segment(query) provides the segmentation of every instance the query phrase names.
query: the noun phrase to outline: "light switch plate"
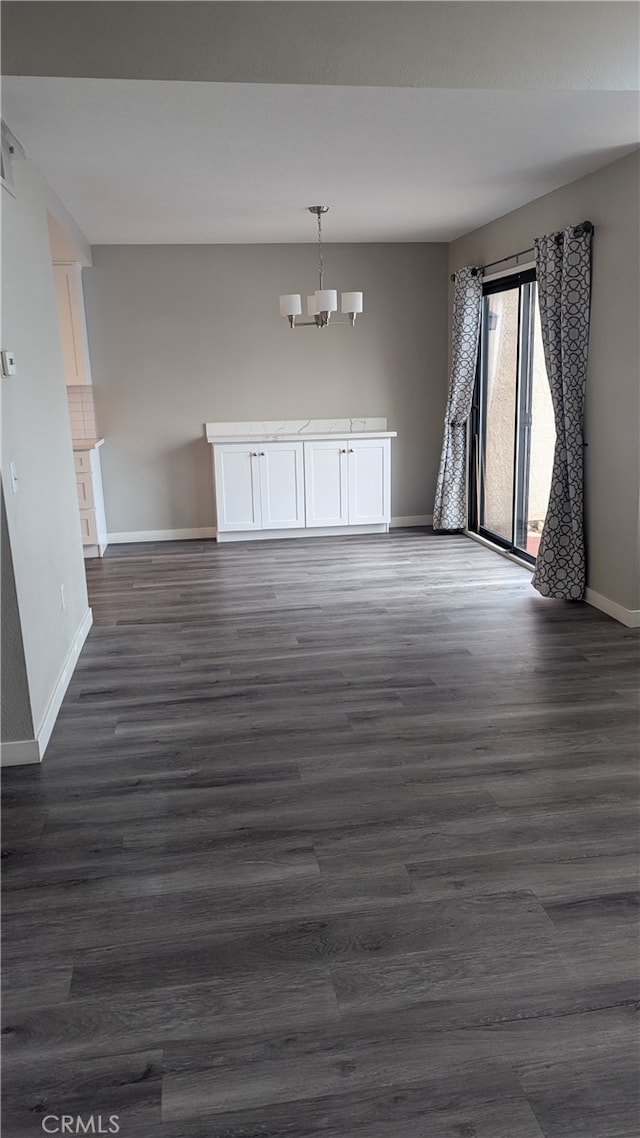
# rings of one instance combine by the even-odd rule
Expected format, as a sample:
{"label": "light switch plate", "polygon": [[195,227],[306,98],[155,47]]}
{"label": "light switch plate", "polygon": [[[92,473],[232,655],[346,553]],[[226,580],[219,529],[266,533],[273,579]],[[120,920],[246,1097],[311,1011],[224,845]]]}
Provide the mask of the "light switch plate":
{"label": "light switch plate", "polygon": [[8,377],[16,374],[16,361],[14,352],[10,350],[2,350],[0,353],[2,372],[3,377]]}

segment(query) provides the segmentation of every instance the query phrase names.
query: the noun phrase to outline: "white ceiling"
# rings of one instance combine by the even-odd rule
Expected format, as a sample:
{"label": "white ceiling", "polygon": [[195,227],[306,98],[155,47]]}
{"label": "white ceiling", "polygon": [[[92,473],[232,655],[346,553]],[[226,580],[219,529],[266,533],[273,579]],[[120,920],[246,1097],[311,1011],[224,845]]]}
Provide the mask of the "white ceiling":
{"label": "white ceiling", "polygon": [[638,95],[627,91],[477,90],[184,82],[7,76],[3,81],[3,117],[55,189],[91,243],[168,243],[305,242],[315,239],[315,221],[304,208],[316,203],[332,207],[323,227],[326,241],[447,241],[614,160],[638,144]]}

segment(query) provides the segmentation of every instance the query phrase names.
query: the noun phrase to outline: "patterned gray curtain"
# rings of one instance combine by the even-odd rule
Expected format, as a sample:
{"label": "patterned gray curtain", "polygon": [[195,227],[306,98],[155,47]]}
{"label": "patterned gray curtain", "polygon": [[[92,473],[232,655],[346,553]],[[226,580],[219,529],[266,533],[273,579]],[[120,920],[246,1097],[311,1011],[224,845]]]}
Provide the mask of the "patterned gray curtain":
{"label": "patterned gray curtain", "polygon": [[555,417],[556,438],[549,503],[532,584],[542,595],[558,599],[577,600],[583,599],[586,581],[583,514],[584,500],[583,477],[583,416],[589,333],[592,224],[588,223],[534,240],[542,340]]}
{"label": "patterned gray curtain", "polygon": [[453,307],[452,362],[449,393],[445,413],[443,446],[436,490],[433,521],[434,529],[448,531],[463,529],[467,524],[466,501],[466,452],[467,422],[470,414],[476,374],[482,299],[482,269],[474,267],[464,267],[456,272]]}

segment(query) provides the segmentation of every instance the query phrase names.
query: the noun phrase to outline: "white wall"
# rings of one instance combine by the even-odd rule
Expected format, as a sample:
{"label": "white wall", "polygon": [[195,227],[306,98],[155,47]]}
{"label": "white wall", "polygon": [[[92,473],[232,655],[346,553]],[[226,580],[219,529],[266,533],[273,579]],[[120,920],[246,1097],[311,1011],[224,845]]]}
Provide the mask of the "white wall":
{"label": "white wall", "polygon": [[326,245],[325,279],[329,287],[364,290],[365,311],[354,327],[301,328],[291,332],[278,310],[278,295],[294,291],[312,292],[317,283],[315,247],[307,244],[276,246],[98,246],[93,249],[94,267],[83,274],[98,430],[107,439],[101,451],[108,530],[117,534],[202,528],[214,525],[211,449],[203,437],[205,421],[385,415],[399,436],[394,442],[392,512],[395,517],[431,515],[441,443],[446,386],[447,322],[447,247],[443,245]]}
{"label": "white wall", "polygon": [[450,270],[469,264],[483,264],[532,245],[533,238],[588,219],[594,222],[591,319],[585,414],[586,453],[585,458],[587,585],[593,592],[632,613],[640,611],[640,582],[638,576],[638,507],[640,484],[640,361],[639,340],[640,284],[640,233],[638,225],[638,203],[640,199],[640,151],[539,199],[454,242],[450,247]]}
{"label": "white wall", "polygon": [[[14,169],[16,198],[2,190],[3,249],[2,253],[3,345],[16,353],[17,375],[2,381],[2,478],[24,656],[22,679],[18,654],[12,652],[3,661],[4,668],[14,672],[15,685],[24,687],[24,668],[28,692],[14,698],[29,699],[35,737],[39,734],[60,691],[60,678],[72,647],[88,611],[73,458],[54,289],[47,217],[48,210],[71,236],[88,261],[91,255],[85,240],[35,166],[28,159],[16,158]],[[12,493],[8,466],[14,461],[19,480],[19,493]],[[62,611],[59,586],[65,587],[66,611]]]}

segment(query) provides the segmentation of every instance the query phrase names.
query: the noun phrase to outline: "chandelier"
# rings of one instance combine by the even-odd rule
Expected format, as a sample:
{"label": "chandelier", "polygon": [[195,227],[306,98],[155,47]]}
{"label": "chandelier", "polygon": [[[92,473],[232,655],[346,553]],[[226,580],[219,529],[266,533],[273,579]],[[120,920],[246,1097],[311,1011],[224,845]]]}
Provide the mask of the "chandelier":
{"label": "chandelier", "polygon": [[[302,299],[300,294],[289,294],[279,297],[281,315],[287,317],[290,328],[309,326],[323,328],[328,326],[332,312],[336,312],[338,308],[337,290],[324,288],[324,276],[321,217],[330,207],[317,205],[308,207],[309,212],[316,215],[318,234],[318,268],[319,286],[312,295],[307,296],[307,314],[313,319],[296,322],[296,317],[302,314]],[[342,292],[340,311],[348,316],[348,320],[335,320],[334,323],[355,325],[356,314],[363,312],[363,292]]]}

